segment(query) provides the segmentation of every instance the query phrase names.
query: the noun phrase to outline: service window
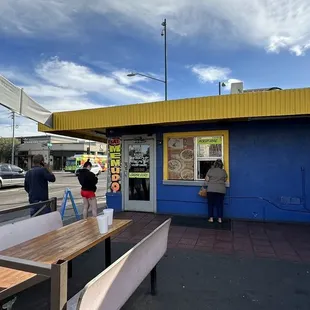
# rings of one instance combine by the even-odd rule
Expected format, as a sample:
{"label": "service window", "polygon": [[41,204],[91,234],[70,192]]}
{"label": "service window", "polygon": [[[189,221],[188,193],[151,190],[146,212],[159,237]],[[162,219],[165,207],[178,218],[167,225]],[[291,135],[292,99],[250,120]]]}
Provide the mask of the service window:
{"label": "service window", "polygon": [[217,137],[202,137],[196,138],[196,162],[197,166],[196,171],[196,180],[204,179],[208,171],[213,165],[216,160],[221,159],[224,163],[223,152],[223,139],[222,135]]}
{"label": "service window", "polygon": [[223,162],[226,170],[229,174],[228,145],[228,131],[214,131],[210,132],[204,132],[184,133],[182,138],[182,133],[164,134],[164,180],[196,181],[203,180],[209,170],[217,159],[221,159]]}

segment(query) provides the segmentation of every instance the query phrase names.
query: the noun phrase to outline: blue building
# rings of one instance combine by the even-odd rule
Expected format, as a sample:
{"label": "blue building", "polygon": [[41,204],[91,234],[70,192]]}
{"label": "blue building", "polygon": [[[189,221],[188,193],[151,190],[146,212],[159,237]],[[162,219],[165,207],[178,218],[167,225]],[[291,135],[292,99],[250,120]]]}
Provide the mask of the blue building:
{"label": "blue building", "polygon": [[222,159],[229,177],[225,202],[224,217],[228,218],[270,221],[309,222],[310,218],[310,133],[310,123],[308,117],[310,113],[310,89],[300,89],[271,92],[249,93],[233,95],[174,100],[165,102],[149,103],[84,111],[54,113],[54,125],[52,129],[40,126],[42,131],[99,141],[108,142],[109,158],[107,204],[116,210],[153,212],[167,214],[207,216],[207,200],[198,195],[199,190],[204,183],[205,174],[217,158]]}

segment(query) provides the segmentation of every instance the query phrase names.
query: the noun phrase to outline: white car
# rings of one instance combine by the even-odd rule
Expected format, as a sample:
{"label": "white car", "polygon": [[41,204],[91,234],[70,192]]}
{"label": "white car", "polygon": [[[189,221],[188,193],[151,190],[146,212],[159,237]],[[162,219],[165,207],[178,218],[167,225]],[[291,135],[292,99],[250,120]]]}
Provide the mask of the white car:
{"label": "white car", "polygon": [[[99,176],[102,170],[102,168],[99,164],[95,163],[93,163],[92,166],[91,170],[89,170],[97,176]],[[76,169],[75,174],[77,177],[79,174],[80,169],[83,169],[83,166],[82,165]]]}

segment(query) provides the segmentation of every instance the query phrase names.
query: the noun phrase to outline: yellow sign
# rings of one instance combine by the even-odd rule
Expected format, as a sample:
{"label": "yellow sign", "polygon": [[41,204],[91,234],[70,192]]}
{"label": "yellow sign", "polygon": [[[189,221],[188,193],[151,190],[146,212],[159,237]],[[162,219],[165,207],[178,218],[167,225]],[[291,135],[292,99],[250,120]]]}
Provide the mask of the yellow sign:
{"label": "yellow sign", "polygon": [[222,144],[222,137],[205,137],[203,138],[199,138],[198,140],[198,144],[206,144],[210,145],[215,144]]}
{"label": "yellow sign", "polygon": [[119,192],[121,189],[120,182],[121,176],[120,178],[121,172],[121,142],[119,138],[113,138],[108,140],[109,159],[110,173],[110,188],[115,194],[115,192]]}
{"label": "yellow sign", "polygon": [[129,178],[142,178],[149,179],[150,175],[149,172],[130,172],[129,174]]}

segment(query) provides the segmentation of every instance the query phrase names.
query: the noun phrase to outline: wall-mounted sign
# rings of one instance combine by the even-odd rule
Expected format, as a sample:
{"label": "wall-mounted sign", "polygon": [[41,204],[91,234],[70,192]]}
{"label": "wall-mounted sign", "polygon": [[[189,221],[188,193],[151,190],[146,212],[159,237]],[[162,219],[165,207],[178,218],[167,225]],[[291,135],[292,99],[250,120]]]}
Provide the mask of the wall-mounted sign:
{"label": "wall-mounted sign", "polygon": [[222,157],[222,146],[223,140],[221,136],[217,137],[201,137],[197,138],[197,157],[200,158]]}
{"label": "wall-mounted sign", "polygon": [[108,163],[109,173],[108,178],[109,176],[108,182],[109,186],[108,190],[109,190],[115,193],[115,192],[119,192],[121,189],[121,139],[119,138],[112,138],[108,139]]}
{"label": "wall-mounted sign", "polygon": [[198,138],[198,144],[206,144],[210,145],[215,144],[222,144],[222,137],[200,137],[202,138]]}

